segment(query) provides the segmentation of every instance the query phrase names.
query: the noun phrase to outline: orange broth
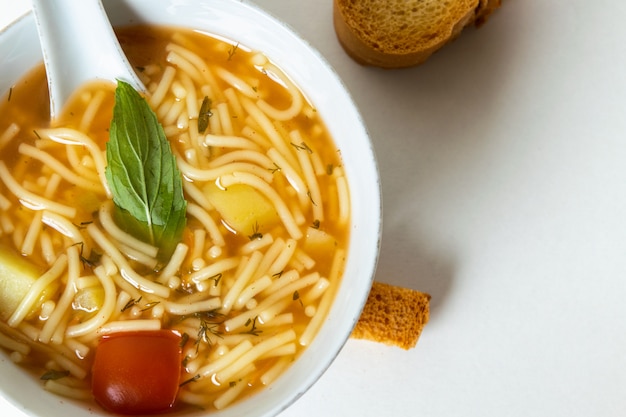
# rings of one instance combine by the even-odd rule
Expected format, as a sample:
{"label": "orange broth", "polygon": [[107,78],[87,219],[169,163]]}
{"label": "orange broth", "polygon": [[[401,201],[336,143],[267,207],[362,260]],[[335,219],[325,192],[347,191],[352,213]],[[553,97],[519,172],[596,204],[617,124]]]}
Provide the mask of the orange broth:
{"label": "orange broth", "polygon": [[[123,245],[110,254],[98,235],[116,243],[103,216],[103,208],[112,206],[98,171],[98,158],[103,158],[112,116],[114,85],[95,83],[77,92],[58,121],[50,126],[44,65],[37,67],[15,85],[0,104],[0,172],[0,240],[3,255],[22,259],[36,270],[40,280],[63,253],[71,260],[79,253],[80,269],[68,266],[39,293],[27,312],[16,318],[17,308],[0,312],[0,332],[28,350],[25,354],[4,345],[14,361],[42,375],[52,369],[70,372],[45,388],[54,392],[90,400],[90,369],[101,335],[118,331],[111,323],[127,322],[148,323],[183,334],[183,363],[177,407],[224,408],[231,403],[229,391],[236,402],[271,383],[310,343],[330,305],[341,276],[349,237],[349,200],[338,150],[313,105],[270,60],[242,45],[209,35],[175,28],[138,26],[118,29],[120,43],[150,92],[147,97],[165,131],[183,173],[185,197],[189,204],[182,244],[186,251],[175,271],[162,262],[145,260]],[[212,364],[239,348],[246,352],[277,335],[286,338],[273,349],[259,354],[248,353],[252,362],[209,372]],[[127,267],[163,291],[162,295],[136,287],[120,271]],[[26,192],[75,211],[69,215],[25,201]],[[62,144],[63,129],[87,136],[95,146]],[[205,133],[198,132],[199,109],[206,97],[212,110]],[[85,327],[112,302],[115,306],[104,321],[87,333]],[[273,190],[271,194],[240,180],[242,172]],[[161,99],[155,99],[164,78],[172,76]],[[66,310],[56,314],[54,330],[45,326],[59,307]],[[50,163],[52,159],[69,171],[67,177]],[[102,280],[110,280],[116,291],[112,295]],[[24,297],[34,286],[34,280],[21,290]],[[125,262],[117,263],[114,253],[121,253]],[[63,223],[73,232],[63,234]],[[17,301],[14,294],[1,299]],[[11,187],[12,181],[18,184],[20,192]],[[228,320],[244,317],[238,324]],[[274,112],[285,120],[273,119]],[[282,203],[270,200],[276,195]]]}

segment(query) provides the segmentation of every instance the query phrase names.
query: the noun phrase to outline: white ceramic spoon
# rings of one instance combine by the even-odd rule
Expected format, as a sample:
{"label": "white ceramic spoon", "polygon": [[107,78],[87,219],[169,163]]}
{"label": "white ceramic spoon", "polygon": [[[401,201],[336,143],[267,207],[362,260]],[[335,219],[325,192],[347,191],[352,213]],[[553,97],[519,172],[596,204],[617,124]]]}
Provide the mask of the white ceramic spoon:
{"label": "white ceramic spoon", "polygon": [[87,82],[100,79],[114,81],[118,79],[128,82],[140,92],[145,92],[145,88],[130,65],[119,44],[100,0],[32,0],[33,10],[41,43],[44,62],[46,69],[50,95],[50,110],[53,121],[59,115],[68,99],[77,88]]}

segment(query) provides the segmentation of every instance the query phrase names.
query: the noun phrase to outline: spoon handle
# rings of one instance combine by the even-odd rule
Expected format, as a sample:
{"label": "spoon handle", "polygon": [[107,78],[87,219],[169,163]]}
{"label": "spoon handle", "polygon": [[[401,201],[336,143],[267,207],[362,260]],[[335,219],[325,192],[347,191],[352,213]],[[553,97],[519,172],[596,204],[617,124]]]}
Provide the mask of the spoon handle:
{"label": "spoon handle", "polygon": [[120,79],[129,83],[140,92],[145,92],[145,88],[125,56],[113,30],[100,0],[32,0],[33,10],[41,43],[44,62],[47,74],[50,96],[50,111],[53,120],[59,115],[67,100],[77,88],[89,81],[98,80],[115,80]]}

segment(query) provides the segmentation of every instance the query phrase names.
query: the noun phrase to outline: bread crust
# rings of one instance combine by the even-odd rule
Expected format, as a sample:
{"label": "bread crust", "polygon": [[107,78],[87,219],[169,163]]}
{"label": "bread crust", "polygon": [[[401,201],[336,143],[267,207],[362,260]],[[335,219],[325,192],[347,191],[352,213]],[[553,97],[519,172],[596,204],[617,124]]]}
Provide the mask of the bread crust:
{"label": "bread crust", "polygon": [[[428,21],[429,16],[423,16],[419,23],[414,23],[409,20],[399,21],[393,16],[409,14],[407,3],[388,2],[384,0],[333,0],[333,23],[338,41],[349,56],[360,64],[390,69],[408,67],[422,64],[436,51],[459,36],[463,29],[471,24],[482,25],[493,11],[500,6],[501,0],[458,0],[446,9],[447,14],[444,19],[433,15],[432,20],[437,19],[437,24]],[[391,7],[388,11],[374,15],[364,13],[371,10],[375,2],[379,8]],[[392,9],[393,4],[398,9]],[[431,4],[439,1],[432,0]]]}
{"label": "bread crust", "polygon": [[364,339],[399,347],[406,350],[415,347],[424,327],[430,319],[430,295],[414,290],[375,281],[370,292],[364,308],[351,336],[357,339]]}

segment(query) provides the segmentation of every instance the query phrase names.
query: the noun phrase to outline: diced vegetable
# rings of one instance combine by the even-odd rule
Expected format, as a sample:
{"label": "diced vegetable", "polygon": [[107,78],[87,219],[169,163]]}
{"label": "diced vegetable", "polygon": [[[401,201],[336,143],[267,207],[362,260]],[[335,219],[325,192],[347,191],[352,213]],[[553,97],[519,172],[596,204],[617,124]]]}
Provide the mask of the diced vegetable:
{"label": "diced vegetable", "polygon": [[278,215],[273,205],[261,194],[250,186],[243,184],[237,184],[229,186],[226,190],[220,188],[213,183],[209,183],[204,188],[206,195],[210,202],[219,213],[223,220],[227,225],[238,233],[245,236],[250,236],[258,232],[262,233],[266,229],[276,224],[279,220]]}
{"label": "diced vegetable", "polygon": [[335,249],[336,241],[334,237],[328,233],[320,229],[308,227],[306,233],[304,244],[304,249],[308,252],[331,252]]}
{"label": "diced vegetable", "polygon": [[182,360],[180,342],[181,338],[178,334],[168,330],[157,331],[123,332],[104,336],[97,347],[92,370],[92,389],[95,400],[103,407],[112,412],[122,414],[148,414],[164,412],[172,408],[175,402],[178,391]]}
{"label": "diced vegetable", "polygon": [[71,198],[74,202],[74,206],[79,209],[84,213],[88,215],[98,211],[100,207],[101,203],[101,197],[97,194],[91,191],[86,190],[82,189],[78,189],[72,188],[70,192],[71,192]]}
{"label": "diced vegetable", "polygon": [[104,301],[104,291],[102,287],[96,286],[98,287],[90,287],[81,289],[77,292],[72,305],[73,309],[83,313],[85,317],[88,317],[101,308]]}
{"label": "diced vegetable", "polygon": [[6,321],[16,309],[32,285],[38,279],[42,272],[36,266],[20,255],[4,247],[0,247],[0,320]]}

